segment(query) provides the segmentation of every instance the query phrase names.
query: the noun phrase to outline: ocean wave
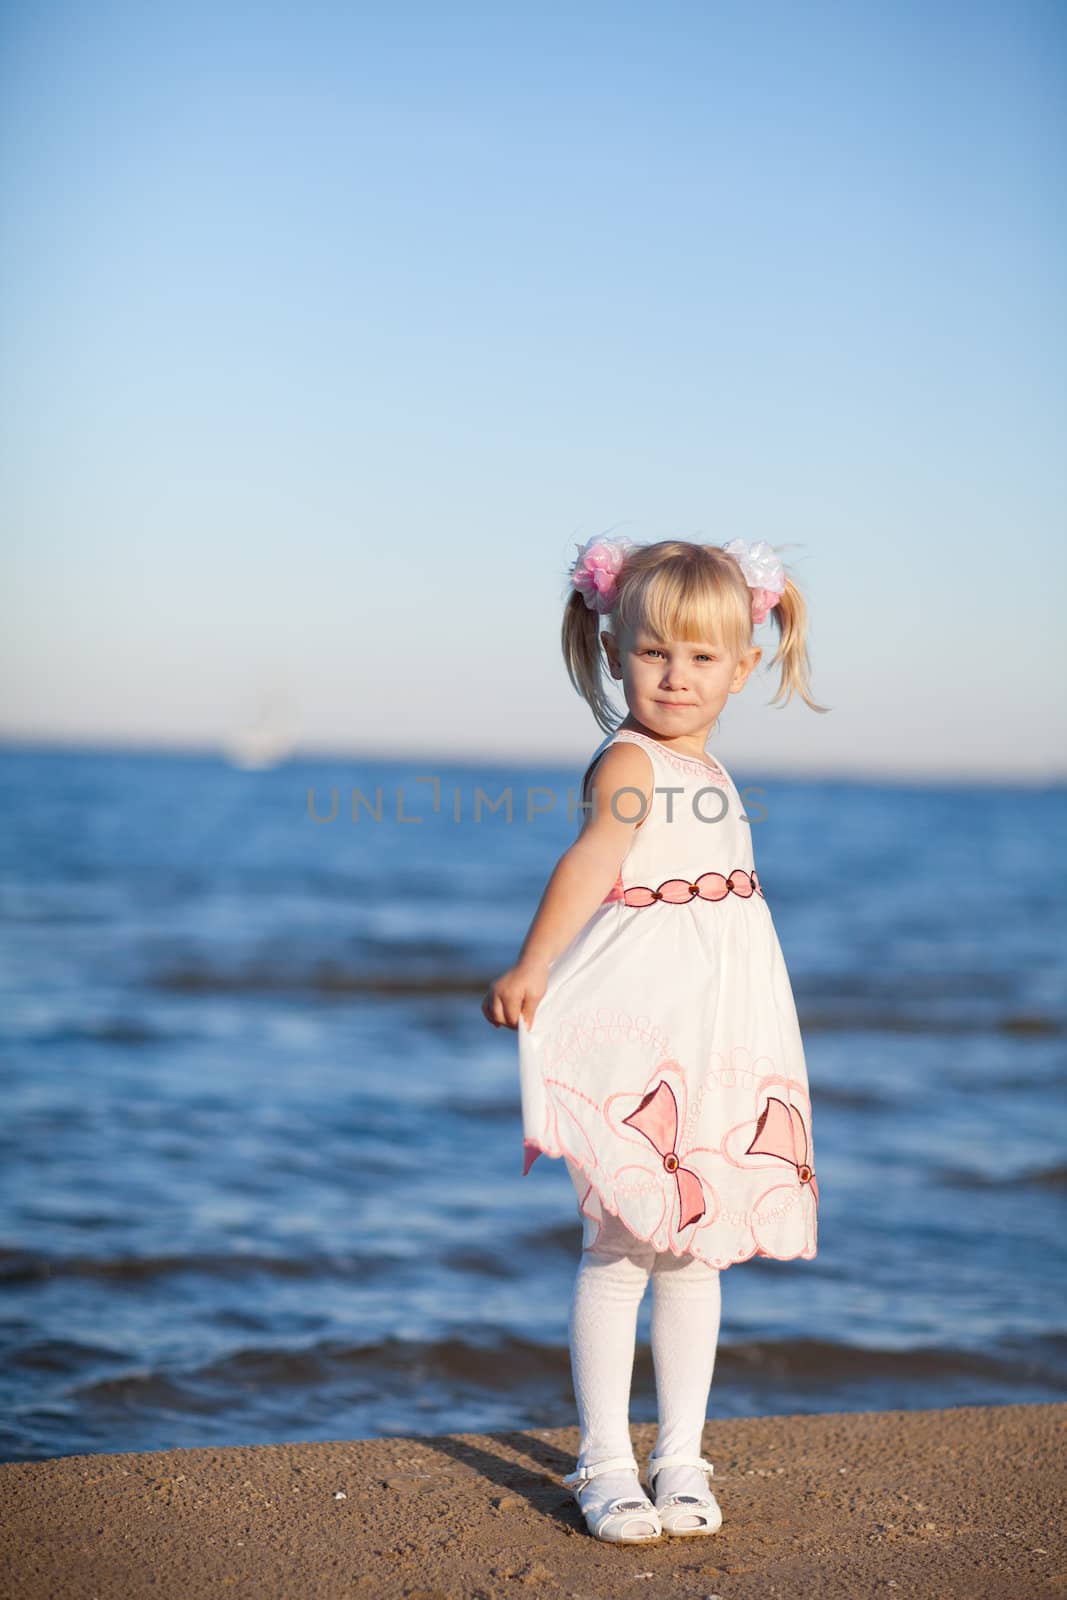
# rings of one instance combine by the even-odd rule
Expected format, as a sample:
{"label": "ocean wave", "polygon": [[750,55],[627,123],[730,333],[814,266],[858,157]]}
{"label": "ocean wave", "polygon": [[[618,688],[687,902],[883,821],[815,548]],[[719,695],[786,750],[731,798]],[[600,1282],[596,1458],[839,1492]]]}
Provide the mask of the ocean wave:
{"label": "ocean wave", "polygon": [[960,1188],[988,1189],[1005,1188],[1010,1189],[1033,1186],[1052,1191],[1057,1191],[1067,1188],[1067,1163],[1054,1163],[1049,1165],[1032,1167],[1013,1173],[1005,1173],[1001,1170],[946,1168],[936,1174],[937,1181],[949,1187]]}
{"label": "ocean wave", "polygon": [[178,1255],[95,1257],[80,1255],[50,1254],[25,1250],[0,1249],[0,1285],[26,1284],[60,1278],[103,1279],[131,1283],[190,1274],[235,1279],[251,1273],[286,1279],[358,1275],[361,1282],[396,1271],[396,1262],[388,1257],[350,1254],[309,1254],[298,1258],[261,1253],[213,1253]]}
{"label": "ocean wave", "polygon": [[[412,1385],[436,1382],[501,1393],[530,1392],[546,1380],[566,1388],[572,1382],[568,1345],[537,1342],[499,1330],[495,1337],[473,1340],[458,1334],[434,1340],[406,1340],[395,1336],[358,1346],[331,1339],[297,1347],[247,1346],[194,1369],[143,1369],[96,1379],[76,1390],[80,1399],[156,1405],[164,1398],[213,1390],[232,1394],[255,1384],[298,1388],[358,1377],[386,1380],[399,1376]],[[963,1376],[998,1377],[1019,1361],[1018,1352],[981,1351],[939,1346],[904,1348],[851,1345],[835,1341],[793,1339],[720,1344],[716,1360],[716,1388],[728,1390],[732,1381],[752,1381],[865,1384],[871,1380],[956,1380]],[[648,1344],[638,1343],[637,1360],[646,1369],[652,1358]],[[1060,1369],[1045,1378],[1067,1390],[1067,1374]]]}

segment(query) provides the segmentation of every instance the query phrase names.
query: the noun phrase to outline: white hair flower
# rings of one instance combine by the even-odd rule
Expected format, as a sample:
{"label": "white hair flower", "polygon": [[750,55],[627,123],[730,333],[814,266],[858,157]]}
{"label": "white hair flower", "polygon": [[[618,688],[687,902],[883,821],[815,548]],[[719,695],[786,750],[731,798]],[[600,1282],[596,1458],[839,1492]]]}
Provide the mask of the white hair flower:
{"label": "white hair flower", "polygon": [[721,548],[738,562],[752,592],[752,620],[755,625],[764,621],[769,611],[778,603],[785,588],[786,579],[784,568],[771,545],[764,540],[748,544],[737,538],[723,544]]}

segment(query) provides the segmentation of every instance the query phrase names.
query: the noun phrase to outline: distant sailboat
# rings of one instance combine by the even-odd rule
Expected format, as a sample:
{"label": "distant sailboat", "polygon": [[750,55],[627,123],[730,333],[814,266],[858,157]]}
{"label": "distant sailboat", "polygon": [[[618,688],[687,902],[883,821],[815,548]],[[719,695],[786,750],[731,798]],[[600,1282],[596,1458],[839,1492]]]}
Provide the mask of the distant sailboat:
{"label": "distant sailboat", "polygon": [[295,741],[279,698],[261,697],[257,715],[249,724],[235,730],[223,743],[223,754],[231,766],[243,770],[266,770],[279,765],[289,757],[295,747]]}

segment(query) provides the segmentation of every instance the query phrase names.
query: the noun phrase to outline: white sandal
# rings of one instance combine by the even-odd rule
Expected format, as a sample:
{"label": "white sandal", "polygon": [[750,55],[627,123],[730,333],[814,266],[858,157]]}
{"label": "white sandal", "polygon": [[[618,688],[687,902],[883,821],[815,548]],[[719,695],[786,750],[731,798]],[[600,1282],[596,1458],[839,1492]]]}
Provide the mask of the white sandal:
{"label": "white sandal", "polygon": [[[582,1492],[588,1483],[608,1472],[631,1470],[637,1475],[638,1465],[633,1456],[606,1459],[585,1467],[580,1467],[562,1479],[563,1484],[572,1488],[589,1530],[595,1538],[605,1541],[631,1544],[653,1542],[661,1538],[663,1531],[654,1506],[646,1497],[615,1497],[606,1506],[586,1508],[582,1502]],[[635,1533],[626,1531],[640,1523],[653,1526],[654,1532]]]}
{"label": "white sandal", "polygon": [[703,1472],[709,1478],[714,1472],[714,1466],[703,1458],[672,1454],[659,1457],[651,1456],[648,1462],[648,1481],[664,1531],[675,1536],[697,1536],[715,1533],[722,1526],[722,1511],[709,1487],[705,1495],[699,1496],[677,1493],[661,1498],[655,1492],[655,1475],[664,1467],[690,1467]]}

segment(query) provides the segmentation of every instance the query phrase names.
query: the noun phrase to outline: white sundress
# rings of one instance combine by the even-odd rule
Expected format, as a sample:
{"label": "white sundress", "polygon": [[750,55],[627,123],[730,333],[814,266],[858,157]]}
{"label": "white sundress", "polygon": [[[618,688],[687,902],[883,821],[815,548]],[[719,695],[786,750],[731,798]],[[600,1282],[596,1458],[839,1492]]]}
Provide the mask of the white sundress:
{"label": "white sundress", "polygon": [[[548,985],[530,1028],[520,1019],[518,1037],[525,1175],[540,1154],[564,1159],[577,1191],[585,1247],[595,1248],[607,1212],[657,1250],[696,1256],[721,1269],[758,1255],[780,1259],[816,1256],[818,1203],[807,1070],[792,989],[770,911],[753,861],[751,831],[739,794],[723,766],[679,754],[649,736],[620,727],[598,746],[586,774],[612,742],[631,740],[649,755],[655,788],[647,815],[636,829],[614,888],[549,968]],[[619,814],[636,816],[641,798],[626,790],[616,798]]]}

